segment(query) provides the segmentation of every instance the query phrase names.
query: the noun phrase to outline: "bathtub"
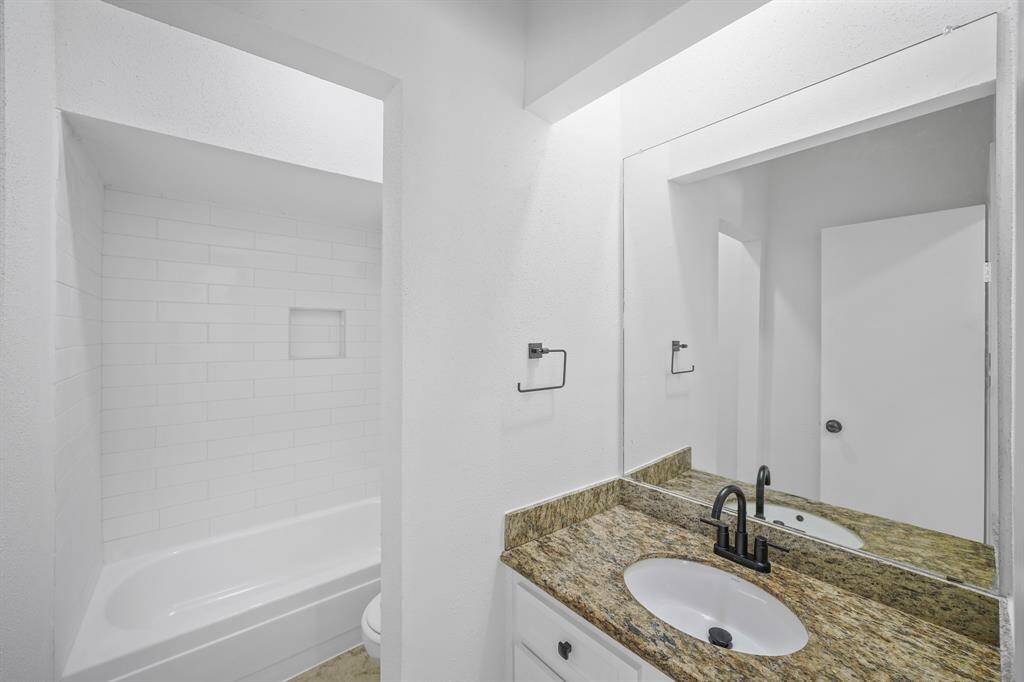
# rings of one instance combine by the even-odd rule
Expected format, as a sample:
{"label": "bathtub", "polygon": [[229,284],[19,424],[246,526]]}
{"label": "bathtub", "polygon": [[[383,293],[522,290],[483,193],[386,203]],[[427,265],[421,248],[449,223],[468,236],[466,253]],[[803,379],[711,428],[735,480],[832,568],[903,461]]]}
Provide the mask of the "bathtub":
{"label": "bathtub", "polygon": [[374,498],[105,565],[99,578],[62,677],[68,682],[122,680],[131,682],[181,680],[284,680],[360,642],[360,620],[363,609],[379,590],[380,560],[380,503]]}

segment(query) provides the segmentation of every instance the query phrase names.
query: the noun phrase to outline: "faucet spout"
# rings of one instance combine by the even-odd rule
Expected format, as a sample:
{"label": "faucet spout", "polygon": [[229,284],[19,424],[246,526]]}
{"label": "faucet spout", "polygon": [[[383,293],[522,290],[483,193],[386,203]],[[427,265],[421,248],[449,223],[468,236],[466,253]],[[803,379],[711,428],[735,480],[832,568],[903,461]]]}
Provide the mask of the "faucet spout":
{"label": "faucet spout", "polygon": [[[771,568],[767,552],[768,546],[774,546],[781,550],[788,551],[769,542],[766,537],[756,536],[753,554],[748,553],[748,542],[746,526],[746,499],[744,493],[737,485],[729,484],[720,490],[713,504],[710,519],[701,518],[699,521],[717,527],[717,536],[713,550],[715,554],[746,567],[764,573],[770,572]],[[729,542],[728,525],[720,519],[725,503],[731,495],[736,495],[737,503],[735,545],[731,547]],[[767,476],[767,466],[762,468]]]}
{"label": "faucet spout", "polygon": [[755,512],[755,517],[761,519],[765,519],[764,510],[764,488],[771,485],[771,478],[770,471],[767,465],[762,465],[758,468],[756,483]]}
{"label": "faucet spout", "polygon": [[734,484],[730,484],[723,487],[719,492],[713,504],[711,515],[715,520],[720,520],[722,511],[725,503],[730,496],[735,494],[737,499],[737,521],[736,532],[738,537],[742,533],[745,539],[746,531],[746,499],[742,490]]}

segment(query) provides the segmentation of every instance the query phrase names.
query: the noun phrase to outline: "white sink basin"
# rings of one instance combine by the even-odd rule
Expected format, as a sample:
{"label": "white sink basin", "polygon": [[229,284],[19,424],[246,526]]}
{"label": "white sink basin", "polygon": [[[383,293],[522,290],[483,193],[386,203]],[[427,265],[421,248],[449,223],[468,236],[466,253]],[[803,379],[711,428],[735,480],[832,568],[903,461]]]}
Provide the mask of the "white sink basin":
{"label": "white sink basin", "polygon": [[[847,528],[826,518],[801,510],[784,506],[765,503],[765,520],[770,523],[775,523],[842,546],[854,549],[859,549],[863,547],[864,543],[860,536]],[[748,514],[752,515],[751,508],[748,506]]]}
{"label": "white sink basin", "polygon": [[655,558],[639,561],[625,570],[625,583],[632,595],[653,614],[678,629],[705,642],[709,642],[709,630],[714,627],[726,629],[732,638],[731,649],[737,652],[768,656],[781,656],[801,650],[808,641],[807,631],[798,618],[783,604],[764,590],[732,574],[701,563],[677,559]]}

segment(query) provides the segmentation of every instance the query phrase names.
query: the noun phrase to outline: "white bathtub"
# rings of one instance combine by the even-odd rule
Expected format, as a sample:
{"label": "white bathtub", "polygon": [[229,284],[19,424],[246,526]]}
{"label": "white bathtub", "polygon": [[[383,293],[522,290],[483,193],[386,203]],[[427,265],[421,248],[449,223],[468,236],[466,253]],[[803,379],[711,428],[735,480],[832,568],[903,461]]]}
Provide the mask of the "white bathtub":
{"label": "white bathtub", "polygon": [[105,680],[145,681],[192,680],[284,680],[360,642],[360,614],[379,589],[380,559],[380,500],[375,498],[114,563],[104,566],[65,669],[63,678],[69,682]]}

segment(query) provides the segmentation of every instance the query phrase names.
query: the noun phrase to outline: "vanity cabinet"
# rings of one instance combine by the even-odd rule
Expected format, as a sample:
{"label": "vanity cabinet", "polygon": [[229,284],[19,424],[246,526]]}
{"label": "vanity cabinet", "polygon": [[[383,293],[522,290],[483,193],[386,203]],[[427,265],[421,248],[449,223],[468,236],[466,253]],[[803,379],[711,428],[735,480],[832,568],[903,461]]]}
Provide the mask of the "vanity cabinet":
{"label": "vanity cabinet", "polygon": [[518,574],[506,568],[507,641],[506,656],[506,678],[515,682],[662,682],[670,679]]}
{"label": "vanity cabinet", "polygon": [[560,682],[564,680],[521,643],[516,643],[513,650],[513,676],[514,682]]}

